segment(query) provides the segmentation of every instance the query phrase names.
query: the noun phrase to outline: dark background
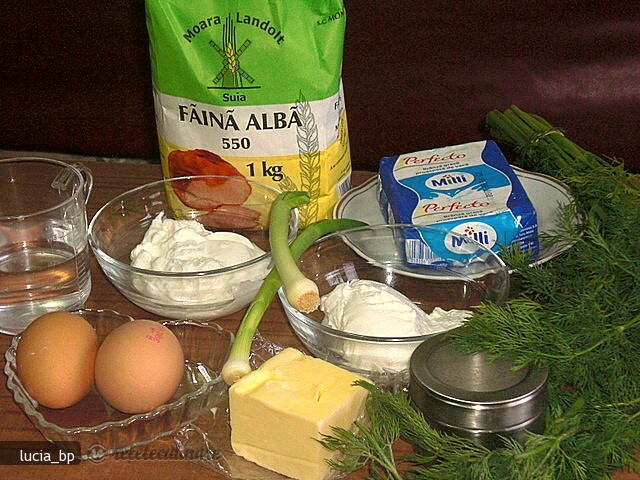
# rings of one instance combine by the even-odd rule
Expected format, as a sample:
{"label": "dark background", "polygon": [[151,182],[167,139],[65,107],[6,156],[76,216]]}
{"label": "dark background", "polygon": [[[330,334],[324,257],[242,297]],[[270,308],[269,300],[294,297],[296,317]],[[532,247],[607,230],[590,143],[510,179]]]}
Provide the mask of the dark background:
{"label": "dark background", "polygon": [[[540,115],[565,130],[570,138],[597,154],[623,158],[631,170],[640,170],[640,2],[613,0],[608,3],[566,0],[457,2],[449,0],[419,1],[384,1],[346,0],[347,16],[343,76],[354,168],[376,170],[380,155],[402,153],[488,138],[483,126],[486,112],[514,105]],[[0,149],[39,150],[102,156],[142,158],[157,161],[158,151],[154,119],[144,7],[143,0],[81,2],[66,0],[55,2],[9,0],[0,13],[4,33],[0,48]]]}

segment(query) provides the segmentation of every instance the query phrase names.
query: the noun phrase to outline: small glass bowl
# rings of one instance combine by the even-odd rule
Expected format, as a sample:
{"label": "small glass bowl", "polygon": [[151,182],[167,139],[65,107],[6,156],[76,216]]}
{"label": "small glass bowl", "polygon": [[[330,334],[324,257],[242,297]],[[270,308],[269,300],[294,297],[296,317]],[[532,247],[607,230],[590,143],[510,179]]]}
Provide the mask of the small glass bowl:
{"label": "small glass bowl", "polygon": [[[169,435],[217,405],[225,398],[227,387],[220,374],[222,367],[228,356],[234,334],[215,324],[203,324],[188,322],[164,321],[165,325],[175,334],[182,346],[185,356],[185,375],[176,393],[171,401],[143,414],[127,415],[112,408],[101,398],[94,386],[84,399],[72,406],[62,409],[52,409],[39,405],[24,389],[16,373],[16,349],[21,336],[15,336],[6,354],[4,371],[7,376],[7,385],[15,401],[45,438],[51,442],[68,441],[79,442],[82,459],[96,460],[112,453],[123,452],[137,446],[148,444],[159,438]],[[73,312],[83,316],[97,331],[99,343],[115,328],[134,318],[109,310],[95,310],[86,309]]]}
{"label": "small glass bowl", "polygon": [[[297,263],[302,273],[317,284],[321,296],[331,292],[337,284],[357,279],[372,280],[388,285],[401,293],[428,314],[437,306],[445,310],[455,309],[472,311],[474,307],[486,300],[501,302],[509,293],[509,274],[507,266],[493,251],[472,241],[468,245],[468,254],[464,260],[442,261],[433,265],[408,264],[402,239],[408,238],[408,234],[418,229],[427,237],[454,233],[434,227],[396,224],[359,227],[334,233],[321,238],[302,254]],[[280,287],[278,294],[290,325],[305,347],[315,356],[367,377],[379,386],[394,389],[407,387],[409,380],[409,361],[414,350],[429,337],[447,330],[439,330],[427,335],[389,338],[345,332],[322,324],[324,314],[320,309],[308,315],[293,308]]]}
{"label": "small glass bowl", "polygon": [[[182,320],[206,321],[232,314],[246,307],[253,299],[272,264],[268,238],[269,215],[272,203],[281,192],[274,187],[244,178],[208,175],[171,178],[150,183],[130,190],[116,197],[103,206],[93,217],[89,226],[89,244],[108,279],[125,297],[143,309],[166,318]],[[245,236],[265,252],[261,256],[239,264],[213,270],[190,272],[164,272],[135,267],[130,264],[130,253],[142,240],[153,219],[161,212],[166,218],[198,220],[210,231],[229,231]],[[217,209],[197,202],[192,203],[209,210],[187,207],[174,193],[190,188],[184,185],[195,185],[198,192],[206,188],[207,182],[224,182],[226,191],[241,189],[251,192],[241,205],[234,204],[222,205]],[[296,236],[299,219],[295,209],[291,214],[290,241]]]}

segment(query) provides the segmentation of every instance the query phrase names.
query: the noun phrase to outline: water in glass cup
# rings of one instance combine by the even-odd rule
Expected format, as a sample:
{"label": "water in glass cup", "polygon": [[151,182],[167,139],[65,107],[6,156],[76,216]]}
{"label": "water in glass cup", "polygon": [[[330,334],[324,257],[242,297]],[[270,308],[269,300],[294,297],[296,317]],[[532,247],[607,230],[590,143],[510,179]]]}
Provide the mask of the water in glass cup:
{"label": "water in glass cup", "polygon": [[47,312],[80,308],[88,297],[91,287],[87,238],[86,200],[92,187],[91,173],[83,166],[73,166],[53,160],[36,158],[0,159],[0,331],[9,334],[19,333],[34,319]]}

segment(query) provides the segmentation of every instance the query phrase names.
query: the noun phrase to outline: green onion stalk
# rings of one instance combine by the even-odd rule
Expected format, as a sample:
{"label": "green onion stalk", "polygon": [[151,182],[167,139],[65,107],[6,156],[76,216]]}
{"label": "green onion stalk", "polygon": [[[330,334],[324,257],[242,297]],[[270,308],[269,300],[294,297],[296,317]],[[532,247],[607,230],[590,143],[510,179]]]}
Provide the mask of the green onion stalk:
{"label": "green onion stalk", "polygon": [[[367,225],[362,222],[350,219],[337,219],[321,220],[310,224],[288,245],[290,211],[309,201],[309,196],[304,192],[293,191],[283,193],[275,200],[271,211],[269,233],[272,254],[275,266],[265,278],[254,299],[249,306],[237,330],[228,358],[223,367],[222,374],[224,381],[230,386],[252,370],[249,361],[253,338],[264,314],[282,284],[289,301],[293,306],[301,304],[293,295],[307,296],[309,291],[318,293],[317,286],[312,281],[303,276],[296,264],[296,259],[318,239],[332,232]],[[309,288],[309,282],[313,283]]]}
{"label": "green onion stalk", "polygon": [[606,159],[584,149],[568,138],[562,129],[555,127],[539,115],[528,113],[515,106],[511,106],[502,112],[497,110],[490,111],[486,117],[486,123],[493,138],[511,147],[519,154],[521,159],[530,161],[533,165],[527,165],[535,170],[561,177],[562,180],[579,178],[586,175],[590,176],[594,171],[600,172],[603,177],[613,179],[629,193],[640,196],[640,185],[635,177],[624,170],[624,166],[620,161],[613,159]]}
{"label": "green onion stalk", "polygon": [[291,254],[287,240],[289,232],[289,221],[291,210],[309,202],[309,193],[301,191],[290,191],[280,194],[278,201],[274,202],[270,215],[270,225],[269,240],[274,262],[281,278],[284,292],[290,304],[299,311],[306,313],[314,312],[318,307],[320,299],[317,285],[311,280],[305,277],[297,267],[296,261]]}

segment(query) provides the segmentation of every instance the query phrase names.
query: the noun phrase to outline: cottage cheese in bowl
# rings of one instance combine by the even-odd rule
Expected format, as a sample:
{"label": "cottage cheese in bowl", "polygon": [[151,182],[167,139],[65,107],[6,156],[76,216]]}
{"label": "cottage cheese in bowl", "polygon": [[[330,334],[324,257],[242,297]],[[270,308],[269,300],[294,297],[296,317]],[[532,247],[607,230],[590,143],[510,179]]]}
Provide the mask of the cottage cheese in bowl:
{"label": "cottage cheese in bowl", "polygon": [[[270,262],[268,258],[242,269],[235,271],[222,272],[218,275],[188,275],[181,278],[180,273],[195,273],[222,269],[235,266],[262,256],[266,253],[241,234],[224,231],[211,232],[195,220],[177,220],[166,218],[161,212],[153,220],[143,239],[131,252],[131,266],[161,273],[158,275],[135,278],[134,283],[141,293],[152,298],[161,298],[167,303],[178,308],[182,305],[208,305],[207,310],[202,312],[202,318],[209,318],[211,314],[211,304],[215,305],[217,317],[236,310],[236,303],[249,303],[269,270]],[[179,274],[170,276],[162,275],[161,271]],[[199,315],[195,314],[190,317],[198,319]]]}
{"label": "cottage cheese in bowl", "polygon": [[[404,295],[386,284],[370,280],[359,279],[337,284],[332,291],[322,296],[320,308],[324,313],[323,325],[345,332],[363,336],[390,339],[403,339],[439,333],[458,327],[472,314],[469,310],[447,310],[437,307],[429,314],[425,312]],[[399,343],[387,342],[381,343],[352,341],[344,348],[343,356],[356,368],[366,370],[376,370],[388,372],[399,372],[407,369],[410,356],[421,340],[414,342]]]}

